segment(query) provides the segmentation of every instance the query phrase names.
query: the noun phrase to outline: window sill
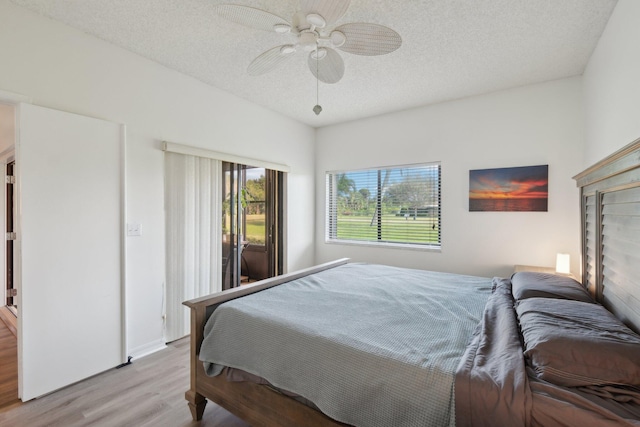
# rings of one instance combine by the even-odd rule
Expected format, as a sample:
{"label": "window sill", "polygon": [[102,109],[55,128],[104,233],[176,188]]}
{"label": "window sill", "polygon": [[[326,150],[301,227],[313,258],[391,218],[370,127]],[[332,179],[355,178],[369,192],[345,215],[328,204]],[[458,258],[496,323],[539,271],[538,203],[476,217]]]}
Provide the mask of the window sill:
{"label": "window sill", "polygon": [[352,240],[325,240],[325,244],[336,245],[356,246],[363,247],[372,247],[390,249],[398,249],[420,251],[441,253],[441,246],[426,245],[403,243],[381,242],[358,241]]}

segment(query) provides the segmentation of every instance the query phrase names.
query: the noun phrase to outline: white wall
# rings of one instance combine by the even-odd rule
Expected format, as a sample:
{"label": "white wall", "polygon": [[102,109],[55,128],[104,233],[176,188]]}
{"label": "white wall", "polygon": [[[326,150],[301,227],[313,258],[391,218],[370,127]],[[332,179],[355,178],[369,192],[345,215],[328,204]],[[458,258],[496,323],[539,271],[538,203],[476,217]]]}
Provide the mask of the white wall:
{"label": "white wall", "polygon": [[127,124],[126,181],[128,221],[142,224],[142,237],[127,237],[127,280],[128,346],[130,354],[137,355],[152,351],[163,344],[162,313],[164,274],[163,155],[160,142],[166,140],[289,165],[291,169],[287,185],[288,210],[286,263],[289,271],[309,266],[314,262],[314,218],[313,129],[147,60],[83,33],[20,8],[4,0],[0,0],[0,90],[21,94],[31,98],[35,104]]}
{"label": "white wall", "polygon": [[0,153],[3,153],[13,147],[15,139],[15,116],[14,107],[11,105],[0,104]]}
{"label": "white wall", "polygon": [[[584,128],[580,77],[576,77],[479,96],[319,129],[317,133],[316,156],[316,262],[346,256],[357,260],[417,268],[487,276],[512,274],[514,264],[554,266],[556,252],[571,253],[573,273],[579,274],[579,206],[578,191],[572,176],[580,171]],[[326,244],[324,236],[325,171],[408,164],[441,160],[442,173],[442,253]],[[468,212],[469,169],[476,169],[536,165],[549,164],[549,211],[545,213]]]}
{"label": "white wall", "polygon": [[640,137],[640,50],[640,0],[619,0],[615,9],[585,71],[583,79],[586,117],[586,141],[584,167],[589,166]]}

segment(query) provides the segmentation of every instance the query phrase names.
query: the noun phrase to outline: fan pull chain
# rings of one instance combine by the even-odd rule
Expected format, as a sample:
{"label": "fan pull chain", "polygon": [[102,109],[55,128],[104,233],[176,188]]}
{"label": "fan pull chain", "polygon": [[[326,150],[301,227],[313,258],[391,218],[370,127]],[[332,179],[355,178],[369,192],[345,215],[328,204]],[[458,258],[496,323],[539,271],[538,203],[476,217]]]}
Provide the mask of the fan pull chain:
{"label": "fan pull chain", "polygon": [[317,89],[316,93],[317,103],[313,108],[313,110],[316,115],[319,115],[322,110],[322,108],[319,104],[319,79],[318,75],[319,65],[319,45],[317,41],[316,42],[316,73]]}

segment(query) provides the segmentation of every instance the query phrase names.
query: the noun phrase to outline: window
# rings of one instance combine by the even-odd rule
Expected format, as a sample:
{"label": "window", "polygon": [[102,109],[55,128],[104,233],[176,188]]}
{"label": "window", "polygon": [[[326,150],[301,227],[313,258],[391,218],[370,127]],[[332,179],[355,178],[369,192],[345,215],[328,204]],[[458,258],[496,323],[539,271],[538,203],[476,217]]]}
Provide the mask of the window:
{"label": "window", "polygon": [[441,226],[440,191],[441,174],[439,163],[369,169],[365,170],[327,172],[326,177],[327,194],[326,237],[327,242],[335,242],[363,244],[399,245],[439,249],[441,244],[440,230]]}

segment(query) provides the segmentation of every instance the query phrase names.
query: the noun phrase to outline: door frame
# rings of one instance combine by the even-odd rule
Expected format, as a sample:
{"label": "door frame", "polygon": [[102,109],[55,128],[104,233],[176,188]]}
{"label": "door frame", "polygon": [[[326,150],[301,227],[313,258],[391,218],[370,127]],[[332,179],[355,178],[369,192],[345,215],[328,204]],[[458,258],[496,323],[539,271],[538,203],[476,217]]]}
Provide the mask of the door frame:
{"label": "door frame", "polygon": [[[14,146],[0,154],[0,166],[3,170],[0,174],[0,179],[2,179],[2,190],[0,190],[0,208],[2,212],[0,219],[2,223],[0,227],[1,236],[4,236],[3,244],[7,242],[6,235],[9,232],[7,228],[7,197],[6,170],[9,163],[14,162],[14,177],[15,175],[15,143]],[[0,264],[0,273],[2,277],[1,281],[2,285],[2,306],[6,306],[7,296],[7,256],[8,256],[6,243],[0,246],[0,258],[2,261]],[[16,269],[16,250],[14,244],[13,253],[13,276],[14,289],[17,289],[17,284],[15,279]],[[13,223],[15,232],[16,214],[16,192],[14,187],[13,193],[14,197],[13,210]]]}
{"label": "door frame", "polygon": [[[266,270],[260,269],[266,276],[260,275],[257,280],[273,277],[283,273],[283,251],[284,245],[283,234],[284,224],[283,220],[285,208],[283,192],[285,172],[260,166],[222,161],[222,175],[221,181],[223,200],[228,203],[230,227],[227,234],[227,239],[221,242],[222,247],[221,254],[227,253],[227,257],[223,257],[222,280],[223,290],[242,285],[242,269],[245,264],[248,269],[251,262],[242,255],[256,253],[262,255],[250,256],[255,260],[266,263]],[[265,240],[264,245],[246,244],[238,240],[247,234],[247,217],[242,194],[247,187],[247,169],[263,169],[265,181],[264,196]],[[225,259],[229,259],[229,267],[225,267]],[[227,187],[229,187],[229,198],[227,201]]]}
{"label": "door frame", "polygon": [[[6,306],[7,295],[6,292],[7,287],[6,276],[6,245],[2,244],[0,247],[0,258],[3,262],[0,262],[0,274],[1,278],[0,281],[2,289],[0,292],[0,297],[2,297],[2,302],[1,307]],[[6,185],[1,185],[0,194],[0,208],[1,212],[0,219],[1,222],[0,227],[0,232],[2,236],[6,236],[7,229],[6,228]],[[2,170],[0,173],[0,178],[4,184],[6,181],[6,166],[10,161],[14,159],[14,151],[11,149],[4,153],[0,153],[0,166]]]}
{"label": "door frame", "polygon": [[283,172],[275,170],[268,170],[267,174],[265,198],[271,202],[267,204],[266,221],[268,229],[265,243],[266,247],[268,261],[268,273],[269,277],[277,276],[283,273],[283,260],[284,238],[283,234],[284,228],[284,214],[285,210],[284,203],[284,180],[286,175]]}
{"label": "door frame", "polygon": [[[15,149],[17,140],[19,136],[18,122],[19,116],[19,110],[18,105],[21,103],[31,103],[31,98],[23,95],[11,92],[0,90],[0,104],[11,106],[14,110],[14,118],[15,128],[13,141],[13,145],[0,153],[0,165],[3,169],[0,173],[0,178],[2,182],[0,193],[0,207],[1,211],[0,218],[1,222],[0,229],[2,236],[6,236],[6,187],[4,184],[6,181],[6,164],[11,161],[15,161]],[[2,244],[0,247],[0,258],[2,261],[0,264],[0,273],[1,277],[0,282],[2,289],[0,293],[2,300],[1,308],[6,305],[6,268],[5,264],[6,260],[6,245]],[[17,275],[18,261],[15,256],[16,250],[14,246],[14,288],[18,289],[19,287],[16,275]],[[17,219],[14,217],[14,226]],[[16,190],[14,186],[14,195]]]}

